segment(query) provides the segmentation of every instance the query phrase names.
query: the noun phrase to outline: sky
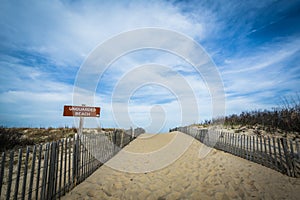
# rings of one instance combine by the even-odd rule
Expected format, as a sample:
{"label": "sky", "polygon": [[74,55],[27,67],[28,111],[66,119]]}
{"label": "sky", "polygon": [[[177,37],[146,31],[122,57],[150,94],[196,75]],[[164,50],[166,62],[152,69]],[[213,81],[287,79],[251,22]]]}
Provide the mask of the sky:
{"label": "sky", "polygon": [[[82,1],[78,0],[70,1],[25,1],[1,0],[0,7],[0,125],[10,127],[48,127],[77,126],[76,118],[62,116],[64,105],[81,104],[74,100],[74,90],[79,73],[92,54],[107,41],[132,30],[155,28],[172,31],[186,36],[200,45],[221,78],[225,97],[225,114],[227,115],[244,111],[263,109],[270,109],[280,106],[281,99],[292,97],[299,92],[300,76],[300,0],[265,0],[241,1],[235,0],[221,1]],[[96,69],[93,75],[97,81],[96,87],[91,93],[94,101],[88,105],[101,107],[101,118],[85,118],[85,127],[108,127],[125,128],[143,126],[150,132],[162,132],[174,127],[196,123],[212,118],[214,107],[212,92],[203,74],[199,73],[193,65],[183,58],[169,51],[158,49],[145,48],[129,52],[119,57],[107,66],[101,75]],[[180,49],[180,41],[175,39],[171,44]],[[123,47],[126,41],[120,41],[117,46]],[[84,91],[78,95],[85,96]],[[109,48],[103,51],[109,53]]]}

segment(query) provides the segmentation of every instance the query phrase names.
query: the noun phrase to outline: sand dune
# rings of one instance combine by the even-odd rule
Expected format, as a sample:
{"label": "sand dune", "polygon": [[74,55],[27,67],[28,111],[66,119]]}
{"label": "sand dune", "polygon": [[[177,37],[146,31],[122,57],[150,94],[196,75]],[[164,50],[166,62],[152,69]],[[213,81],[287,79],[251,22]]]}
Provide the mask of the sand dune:
{"label": "sand dune", "polygon": [[[204,158],[200,155],[204,145],[187,135],[178,132],[174,132],[170,134],[164,134],[153,136],[146,134],[142,135],[126,147],[106,164],[100,168],[82,183],[74,188],[70,193],[63,197],[63,199],[300,199],[300,179],[291,178],[270,169],[224,152],[213,149]],[[153,162],[167,163],[170,156],[174,162],[154,171],[148,170],[160,166]],[[143,173],[134,173],[134,170],[141,171],[145,169]],[[111,168],[117,166],[118,169]],[[177,153],[179,158],[176,158]]]}

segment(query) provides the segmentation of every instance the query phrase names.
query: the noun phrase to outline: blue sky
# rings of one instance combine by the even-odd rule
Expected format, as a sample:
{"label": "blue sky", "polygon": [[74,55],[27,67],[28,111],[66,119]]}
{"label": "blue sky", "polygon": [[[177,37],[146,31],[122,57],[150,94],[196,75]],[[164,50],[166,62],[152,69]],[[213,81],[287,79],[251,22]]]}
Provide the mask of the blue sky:
{"label": "blue sky", "polygon": [[[238,113],[245,110],[268,109],[279,105],[281,98],[294,96],[299,91],[300,79],[300,1],[241,1],[235,0],[221,1],[124,1],[120,2],[90,1],[28,1],[20,2],[2,0],[0,7],[0,65],[1,69],[0,80],[0,125],[9,126],[54,127],[77,124],[72,117],[62,117],[63,105],[73,104],[73,88],[78,70],[93,49],[115,35],[138,28],[155,27],[178,31],[197,41],[205,50],[215,64],[223,81],[226,100],[226,114]],[[122,56],[111,65],[99,80],[94,105],[102,108],[100,119],[86,119],[86,126],[120,127],[139,126],[148,127],[149,131],[164,131],[173,126],[182,125],[178,97],[186,95],[172,75],[168,76],[156,70],[147,71],[145,75],[131,76],[118,90],[125,91],[129,85],[136,83],[137,79],[146,79],[150,75],[158,80],[162,77],[169,79],[178,93],[174,94],[168,88],[155,84],[142,86],[132,94],[129,100],[119,96],[113,98],[114,90],[124,76],[139,66],[149,63],[156,63],[170,67],[191,86],[199,108],[188,108],[191,112],[195,109],[199,111],[199,119],[188,121],[192,124],[212,117],[211,95],[203,80],[188,63],[172,54],[157,50],[142,50]],[[123,106],[128,107],[131,122],[115,122],[115,114],[121,118],[129,113],[121,113]]]}

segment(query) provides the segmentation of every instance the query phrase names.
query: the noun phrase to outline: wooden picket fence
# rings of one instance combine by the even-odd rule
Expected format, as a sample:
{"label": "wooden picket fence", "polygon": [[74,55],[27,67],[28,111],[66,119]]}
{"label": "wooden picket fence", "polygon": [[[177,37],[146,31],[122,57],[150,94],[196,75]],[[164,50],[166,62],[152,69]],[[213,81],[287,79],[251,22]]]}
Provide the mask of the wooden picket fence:
{"label": "wooden picket fence", "polygon": [[204,129],[199,129],[191,127],[178,127],[170,130],[171,131],[179,131],[184,133],[190,135],[201,142],[210,147],[227,152],[240,157],[260,164],[267,167],[275,170],[292,177],[300,177],[300,149],[299,140],[289,140],[285,138],[282,138],[258,135],[248,135],[237,133],[230,133],[221,131]]}
{"label": "wooden picket fence", "polygon": [[45,144],[29,146],[25,149],[12,150],[2,153],[0,163],[0,199],[56,199],[64,195],[78,184],[84,180],[103,164],[118,152],[122,148],[134,139],[132,129],[128,131],[116,130],[110,134],[98,134],[76,135],[72,138],[64,139]]}

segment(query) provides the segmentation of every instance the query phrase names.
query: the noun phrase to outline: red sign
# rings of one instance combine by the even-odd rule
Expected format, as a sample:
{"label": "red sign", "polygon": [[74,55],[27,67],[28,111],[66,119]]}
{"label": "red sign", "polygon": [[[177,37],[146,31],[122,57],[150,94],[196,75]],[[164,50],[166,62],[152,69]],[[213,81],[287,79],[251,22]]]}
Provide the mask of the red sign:
{"label": "red sign", "polygon": [[73,106],[65,105],[64,107],[64,111],[63,116],[67,116],[84,117],[100,117],[100,107],[96,107],[80,106]]}

